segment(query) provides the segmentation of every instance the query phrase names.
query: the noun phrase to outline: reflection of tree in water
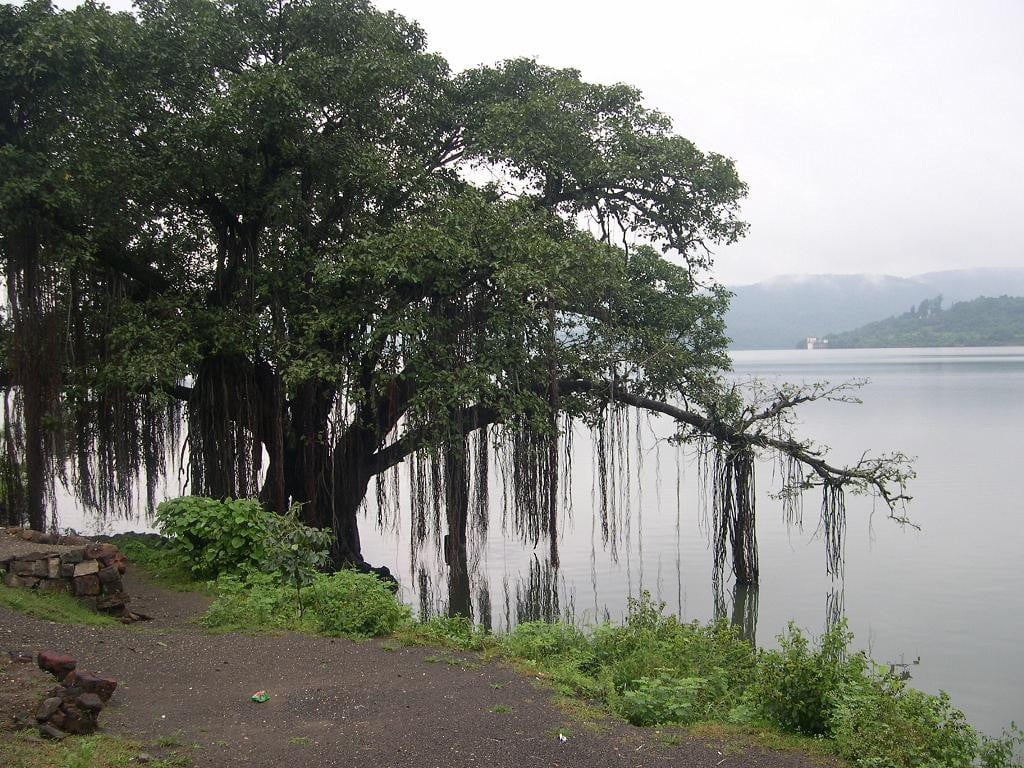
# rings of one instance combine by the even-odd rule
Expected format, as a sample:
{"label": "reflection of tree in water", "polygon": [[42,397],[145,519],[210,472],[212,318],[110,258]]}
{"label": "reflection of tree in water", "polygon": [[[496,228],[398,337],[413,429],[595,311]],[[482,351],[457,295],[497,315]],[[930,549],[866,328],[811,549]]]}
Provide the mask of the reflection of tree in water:
{"label": "reflection of tree in water", "polygon": [[833,585],[826,597],[826,631],[834,628],[841,620],[845,618],[845,596],[844,585],[841,581],[838,586]]}
{"label": "reflection of tree in water", "polygon": [[[529,571],[525,579],[520,580],[515,589],[515,624],[531,621],[557,621],[564,620],[571,621],[574,614],[573,602],[571,598],[563,610],[561,606],[558,581],[559,573],[558,568],[552,566],[550,561],[546,560],[542,563],[535,554],[529,565]],[[509,594],[506,589],[506,601]]]}
{"label": "reflection of tree in water", "polygon": [[716,588],[714,592],[715,620],[723,620],[728,619],[733,626],[737,627],[742,638],[756,646],[756,635],[758,616],[758,590],[756,586],[741,584],[735,584],[727,597],[721,588]]}

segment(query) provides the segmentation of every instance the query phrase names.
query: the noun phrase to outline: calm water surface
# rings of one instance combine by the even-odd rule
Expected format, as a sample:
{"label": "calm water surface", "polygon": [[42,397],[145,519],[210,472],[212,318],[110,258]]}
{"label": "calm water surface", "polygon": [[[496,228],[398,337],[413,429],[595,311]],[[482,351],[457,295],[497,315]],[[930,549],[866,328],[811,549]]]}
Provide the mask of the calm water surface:
{"label": "calm water surface", "polygon": [[[771,463],[758,470],[758,531],[762,580],[756,606],[757,642],[769,645],[790,619],[815,633],[824,629],[829,609],[842,608],[860,645],[880,661],[910,663],[915,685],[929,691],[947,690],[977,726],[996,733],[1012,719],[1024,722],[1024,665],[1018,649],[1024,630],[1024,505],[1017,479],[1024,469],[1024,348],[957,349],[785,351],[734,352],[736,377],[805,382],[868,377],[860,405],[816,403],[802,409],[800,431],[830,445],[834,460],[855,461],[865,448],[874,452],[900,450],[916,458],[909,514],[922,530],[904,529],[886,518],[886,509],[867,496],[849,498],[845,578],[834,583],[826,574],[822,542],[815,537],[818,497],[807,494],[803,531],[785,526],[781,506],[767,494],[776,486]],[[670,432],[667,424],[644,425],[642,457],[631,464],[639,485],[631,493],[629,530],[614,559],[593,525],[592,450],[587,434],[577,434],[572,514],[563,514],[559,570],[550,569],[544,542],[535,551],[508,539],[496,522],[471,568],[474,613],[497,627],[558,612],[583,624],[624,614],[627,597],[648,589],[683,618],[706,620],[716,615],[708,543],[696,460],[688,453],[678,460],[675,449],[655,439]],[[411,560],[406,519],[394,535],[366,534],[363,553],[370,560],[397,568],[407,602],[443,611],[447,598],[444,567],[429,549]],[[677,477],[681,503],[677,518]]]}

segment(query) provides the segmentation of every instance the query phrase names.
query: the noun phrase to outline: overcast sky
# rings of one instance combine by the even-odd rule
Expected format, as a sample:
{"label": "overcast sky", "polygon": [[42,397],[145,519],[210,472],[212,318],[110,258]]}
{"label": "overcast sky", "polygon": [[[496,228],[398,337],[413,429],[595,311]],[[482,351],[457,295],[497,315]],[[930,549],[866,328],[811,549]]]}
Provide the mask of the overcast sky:
{"label": "overcast sky", "polygon": [[[605,83],[624,81],[642,88],[650,104],[671,115],[678,131],[704,148],[732,156],[751,191],[743,211],[752,228],[744,242],[718,251],[716,273],[727,284],[741,284],[787,273],[862,272],[907,275],[932,270],[982,266],[1024,266],[1024,0],[702,0],[607,2],[600,0],[378,0],[378,7],[391,8],[420,22],[429,34],[431,48],[445,55],[455,70],[516,56],[534,56],[545,64],[577,67],[587,79]],[[114,8],[127,8],[128,0],[112,0]]]}
{"label": "overcast sky", "polygon": [[602,2],[594,0],[520,0],[500,3],[475,0],[382,0],[377,4],[418,20],[429,33],[431,47],[445,55],[455,70],[518,55],[534,56],[546,64],[577,67],[590,80],[607,83],[624,81],[642,88],[650,104],[673,116],[677,131],[704,148],[732,156],[751,191],[743,209],[752,229],[743,243],[718,251],[716,273],[727,284],[751,282],[776,274],[819,272],[864,272],[906,275],[932,270],[978,266],[1024,266],[1024,0],[744,1],[739,0]]}

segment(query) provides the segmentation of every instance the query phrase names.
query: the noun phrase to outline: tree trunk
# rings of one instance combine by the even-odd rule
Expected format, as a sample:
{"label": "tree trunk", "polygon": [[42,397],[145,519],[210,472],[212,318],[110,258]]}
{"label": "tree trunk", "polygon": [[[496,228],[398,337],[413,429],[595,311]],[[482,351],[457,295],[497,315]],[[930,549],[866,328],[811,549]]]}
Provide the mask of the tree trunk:
{"label": "tree trunk", "polygon": [[756,522],[754,490],[754,461],[752,453],[747,449],[733,454],[730,458],[733,464],[733,480],[735,492],[735,505],[731,539],[733,559],[733,567],[737,585],[746,586],[758,585],[759,571],[756,535]]}
{"label": "tree trunk", "polygon": [[461,439],[450,444],[445,453],[445,502],[448,532],[444,540],[444,557],[449,570],[449,597],[448,612],[449,616],[461,615],[472,618],[468,565],[467,532],[469,505],[469,478],[466,439]]}

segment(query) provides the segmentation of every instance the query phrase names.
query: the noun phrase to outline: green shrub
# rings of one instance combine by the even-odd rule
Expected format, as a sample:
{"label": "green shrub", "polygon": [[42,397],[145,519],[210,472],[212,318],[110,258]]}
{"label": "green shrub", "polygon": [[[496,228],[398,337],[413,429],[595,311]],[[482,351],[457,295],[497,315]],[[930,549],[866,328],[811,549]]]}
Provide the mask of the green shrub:
{"label": "green shrub", "polygon": [[220,632],[229,631],[251,632],[290,629],[299,630],[303,628],[294,589],[282,583],[272,575],[250,572],[245,578],[235,575],[225,575],[218,579],[215,585],[216,597],[202,618],[203,624],[212,630]]}
{"label": "green shrub", "polygon": [[302,588],[313,584],[318,574],[329,562],[329,552],[333,537],[329,531],[306,526],[298,517],[299,505],[293,505],[286,514],[271,516],[268,522],[268,534],[263,546],[264,554],[264,565],[267,571],[275,574],[295,589],[300,617],[303,613]]}
{"label": "green shrub", "polygon": [[592,641],[595,662],[609,682],[617,710],[625,707],[624,714],[631,710],[622,697],[637,689],[643,679],[649,688],[672,687],[676,682],[701,680],[699,689],[688,683],[683,684],[687,689],[685,706],[692,708],[698,719],[725,718],[754,679],[757,656],[752,646],[742,638],[737,629],[724,622],[701,625],[697,623],[681,623],[673,616],[664,615],[664,606],[653,602],[646,591],[641,597],[630,601],[629,614],[624,626],[602,625],[595,630]]}
{"label": "green shrub", "polygon": [[832,717],[831,732],[838,754],[868,768],[971,768],[980,742],[976,733],[967,722],[962,712],[954,708],[945,693],[935,696],[907,687],[901,680],[864,678],[842,690],[837,698]]}
{"label": "green shrub", "polygon": [[662,671],[657,677],[643,677],[633,683],[633,687],[623,692],[616,702],[616,711],[633,725],[646,726],[667,724],[688,725],[703,718],[700,690],[706,685],[702,678],[676,678],[666,671]]}
{"label": "green shrub", "polygon": [[579,693],[589,696],[600,695],[606,685],[598,676],[599,671],[589,638],[575,626],[566,623],[527,622],[517,626],[512,632],[500,639],[499,643],[504,655],[529,661],[548,675],[557,688],[567,693]]}
{"label": "green shrub", "polygon": [[356,637],[378,636],[390,633],[410,620],[411,614],[409,607],[401,603],[387,585],[373,574],[343,570],[330,574],[320,574],[311,587],[312,619],[315,629],[323,634]]}
{"label": "green shrub", "polygon": [[1020,755],[1024,746],[1024,733],[1017,727],[1015,723],[1011,723],[1010,727],[1003,732],[1000,738],[981,737],[978,752],[978,764],[983,768],[1024,768],[1024,764],[1015,759],[1015,755]]}
{"label": "green shrub", "polygon": [[791,622],[786,634],[779,636],[780,650],[762,651],[757,678],[746,701],[755,702],[761,715],[784,729],[811,736],[828,735],[833,709],[842,689],[864,680],[870,662],[863,653],[848,653],[852,638],[844,622],[823,634],[817,647],[813,647],[805,635]]}
{"label": "green shrub", "polygon": [[218,500],[205,497],[187,496],[165,501],[159,505],[156,515],[157,526],[189,562],[192,573],[198,577],[214,578],[222,574],[236,573],[259,566],[264,556],[264,545],[269,533],[274,514],[265,510],[256,499],[230,499]]}
{"label": "green shrub", "polygon": [[487,642],[488,633],[480,627],[475,627],[470,619],[461,615],[452,617],[444,616],[434,616],[424,622],[415,624],[400,632],[399,636],[402,641],[411,644],[436,645],[464,650],[482,650]]}

